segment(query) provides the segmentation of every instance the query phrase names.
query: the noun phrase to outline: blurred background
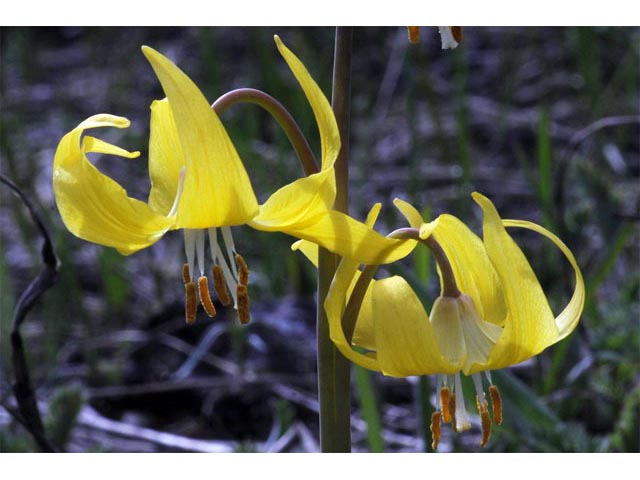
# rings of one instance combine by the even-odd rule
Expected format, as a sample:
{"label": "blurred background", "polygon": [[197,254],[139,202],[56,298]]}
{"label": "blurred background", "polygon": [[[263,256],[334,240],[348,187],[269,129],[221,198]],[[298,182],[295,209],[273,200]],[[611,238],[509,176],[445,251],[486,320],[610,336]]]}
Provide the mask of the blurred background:
{"label": "blurred background", "polygon": [[[0,28],[0,173],[13,181],[32,202],[45,223],[61,262],[57,281],[31,310],[21,330],[48,437],[60,449],[70,451],[318,451],[315,361],[315,272],[300,255],[290,252],[291,237],[234,227],[235,244],[249,264],[252,323],[242,328],[222,306],[214,320],[200,312],[196,326],[185,326],[181,269],[184,258],[181,232],[173,232],[151,247],[129,257],[76,238],[63,227],[50,188],[53,157],[60,138],[87,117],[102,112],[125,116],[133,122],[128,130],[101,130],[97,135],[127,149],[142,151],[140,159],[94,158],[100,169],[121,182],[132,196],[145,200],[150,187],[146,162],[150,103],[164,95],[139,46],[147,44],[169,56],[196,82],[211,101],[235,87],[256,87],[278,98],[295,117],[319,158],[318,132],[308,104],[272,41],[275,33],[298,55],[330,99],[334,29],[328,28]],[[534,359],[493,376],[502,393],[505,419],[483,451],[638,451],[640,443],[639,212],[640,201],[639,98],[640,29],[623,28],[464,28],[464,40],[456,51],[441,51],[437,28],[423,28],[420,44],[409,45],[405,28],[360,28],[354,32],[350,201],[351,214],[362,219],[374,201],[384,203],[378,227],[382,233],[405,225],[390,202],[397,196],[412,202],[430,218],[447,211],[461,218],[480,234],[481,218],[469,195],[475,189],[492,198],[504,218],[526,219],[541,224],[558,234],[576,255],[587,284],[587,299],[581,323],[570,337]],[[396,379],[353,369],[352,431],[354,451],[428,451],[433,384],[430,378]],[[23,203],[0,184],[0,451],[32,451],[38,449],[27,432],[3,406],[14,407],[9,335],[16,300],[42,268],[41,239]],[[302,174],[295,156],[279,126],[257,106],[239,104],[221,116],[248,169],[259,200]],[[513,230],[558,314],[573,292],[573,273],[559,251],[542,237]],[[381,274],[404,274],[419,290],[428,308],[439,291],[434,266],[422,248]],[[480,425],[474,416],[472,431],[454,435],[445,427],[439,451],[479,451]]]}

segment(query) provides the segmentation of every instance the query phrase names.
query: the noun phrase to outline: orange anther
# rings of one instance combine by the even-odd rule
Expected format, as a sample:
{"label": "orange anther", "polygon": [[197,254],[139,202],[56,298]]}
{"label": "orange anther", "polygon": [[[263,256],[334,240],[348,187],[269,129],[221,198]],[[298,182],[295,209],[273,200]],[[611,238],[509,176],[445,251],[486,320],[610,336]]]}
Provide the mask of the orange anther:
{"label": "orange anther", "polygon": [[196,287],[194,282],[191,281],[185,284],[185,290],[186,294],[185,303],[185,319],[188,324],[192,324],[196,321],[197,305],[197,300]]}
{"label": "orange anther", "polygon": [[487,443],[491,435],[491,422],[488,411],[486,409],[480,412],[481,419],[482,437],[480,445],[482,447]]}
{"label": "orange anther", "polygon": [[437,411],[432,414],[430,428],[432,436],[432,450],[436,450],[440,439],[441,433],[441,413]]}
{"label": "orange anther", "polygon": [[184,263],[182,273],[183,277],[183,281],[185,285],[191,281],[191,275],[189,265],[188,263]]}
{"label": "orange anther", "polygon": [[491,400],[493,415],[493,420],[495,424],[500,425],[502,422],[502,405],[501,396],[499,391],[496,385],[490,385],[489,389]]}
{"label": "orange anther", "polygon": [[238,280],[239,284],[244,285],[248,285],[249,271],[248,267],[245,261],[241,255],[237,254],[236,253],[235,258],[236,264],[238,268]]}
{"label": "orange anther", "polygon": [[407,28],[409,41],[410,43],[415,44],[419,42],[420,38],[420,27],[416,26],[408,26]]}
{"label": "orange anther", "polygon": [[442,419],[443,423],[449,423],[451,420],[451,412],[449,408],[449,404],[451,395],[450,389],[446,386],[442,386],[440,393],[440,396],[442,412]]}
{"label": "orange anther", "polygon": [[237,306],[238,316],[241,324],[248,324],[250,320],[250,316],[249,299],[248,293],[246,285],[239,284],[237,288]]}
{"label": "orange anther", "polygon": [[222,269],[220,265],[214,265],[212,268],[212,273],[213,279],[214,289],[221,303],[225,306],[231,305],[232,300],[227,287],[224,277]]}
{"label": "orange anther", "polygon": [[451,27],[450,26],[452,35],[456,41],[456,42],[460,43],[461,42],[463,38],[462,27],[458,26],[456,27]]}
{"label": "orange anther", "polygon": [[452,426],[454,432],[457,432],[456,413],[456,398],[455,394],[451,394],[450,397],[448,405]]}
{"label": "orange anther", "polygon": [[200,300],[202,305],[206,312],[209,317],[214,317],[216,314],[216,310],[211,299],[208,286],[208,280],[206,276],[201,276],[198,280],[198,285]]}

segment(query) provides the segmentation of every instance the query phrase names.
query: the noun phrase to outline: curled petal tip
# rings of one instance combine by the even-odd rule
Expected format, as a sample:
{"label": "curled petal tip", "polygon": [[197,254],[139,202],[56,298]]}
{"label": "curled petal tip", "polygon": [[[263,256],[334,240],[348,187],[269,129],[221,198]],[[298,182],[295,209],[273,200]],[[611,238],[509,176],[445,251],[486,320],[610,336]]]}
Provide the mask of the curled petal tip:
{"label": "curled petal tip", "polygon": [[471,195],[474,200],[474,201],[478,202],[482,200],[487,198],[487,197],[480,193],[476,191],[475,191],[471,193]]}

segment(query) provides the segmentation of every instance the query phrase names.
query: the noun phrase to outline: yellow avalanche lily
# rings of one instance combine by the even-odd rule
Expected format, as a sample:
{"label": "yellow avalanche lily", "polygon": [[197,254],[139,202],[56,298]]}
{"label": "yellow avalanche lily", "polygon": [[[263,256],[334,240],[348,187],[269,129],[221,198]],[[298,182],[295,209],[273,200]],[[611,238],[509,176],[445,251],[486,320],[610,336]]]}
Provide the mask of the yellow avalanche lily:
{"label": "yellow avalanche lily", "polygon": [[[259,230],[284,232],[313,242],[341,255],[353,255],[361,248],[365,253],[357,255],[367,261],[391,261],[409,253],[403,242],[386,239],[347,216],[331,210],[336,194],[334,164],[340,148],[340,140],[335,118],[329,103],[302,63],[276,36],[277,47],[301,86],[313,110],[320,133],[322,156],[321,170],[317,173],[297,180],[275,192],[263,205],[259,205],[244,166],[220,120],[202,93],[186,74],[160,53],[146,46],[142,49],[160,81],[167,98],[152,103],[149,148],[149,168],[151,188],[147,203],[130,197],[117,182],[100,172],[87,158],[87,154],[98,153],[134,158],[140,155],[85,134],[85,130],[107,127],[127,128],[130,122],[125,118],[107,114],[93,115],[62,138],[56,151],[53,168],[53,186],[57,205],[64,223],[73,234],[88,241],[115,248],[126,256],[152,244],[170,230],[183,229],[187,262],[182,270],[186,291],[187,321],[194,322],[197,308],[196,290],[207,313],[213,317],[215,309],[210,299],[205,264],[205,241],[208,234],[213,265],[211,276],[221,302],[225,304],[234,303],[243,322],[248,320],[247,269],[243,259],[236,253],[230,227],[246,223]],[[363,245],[377,245],[377,256],[368,255]],[[195,263],[199,271],[198,286],[192,279]],[[218,245],[218,228],[222,235],[224,249]]]}
{"label": "yellow avalanche lily", "polygon": [[[432,419],[433,447],[437,447],[442,423],[452,422],[454,429],[463,430],[470,427],[462,396],[460,374],[471,375],[476,388],[476,401],[481,419],[484,446],[490,435],[490,420],[481,371],[488,381],[494,422],[499,424],[502,419],[500,396],[496,386],[492,384],[490,370],[505,368],[531,358],[567,336],[575,329],[584,306],[585,288],[581,272],[572,253],[560,239],[539,225],[523,220],[502,220],[491,200],[476,192],[472,197],[483,211],[483,239],[479,238],[454,216],[444,214],[427,224],[413,206],[399,199],[394,202],[422,241],[434,240],[441,248],[438,269],[443,289],[428,315],[415,292],[402,277],[394,276],[370,282],[363,297],[352,338],[348,339],[341,322],[361,274],[357,260],[344,259],[340,264],[325,302],[332,340],[347,358],[364,367],[390,376],[437,375],[439,395],[437,409]],[[575,272],[575,290],[568,304],[558,316],[554,317],[542,288],[523,253],[506,231],[505,227],[533,230],[551,240],[567,258]],[[305,244],[295,244],[294,248],[301,248],[312,261],[316,261],[312,251]],[[372,226],[379,207],[375,207],[366,223]]]}

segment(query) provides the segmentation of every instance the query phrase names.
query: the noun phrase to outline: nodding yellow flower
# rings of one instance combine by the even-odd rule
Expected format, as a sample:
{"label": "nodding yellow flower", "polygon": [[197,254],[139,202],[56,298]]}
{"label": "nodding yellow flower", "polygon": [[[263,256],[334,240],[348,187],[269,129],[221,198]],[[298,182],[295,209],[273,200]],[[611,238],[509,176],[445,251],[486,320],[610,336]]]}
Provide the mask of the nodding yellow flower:
{"label": "nodding yellow flower", "polygon": [[[475,192],[473,198],[483,211],[483,239],[479,238],[456,217],[445,214],[427,224],[416,209],[406,202],[396,199],[395,204],[408,221],[415,237],[434,246],[442,290],[428,315],[415,292],[401,276],[395,276],[363,283],[358,281],[363,276],[372,277],[371,266],[360,272],[358,260],[344,259],[339,266],[324,305],[328,316],[331,338],[338,348],[347,358],[363,367],[392,376],[437,375],[437,409],[432,418],[433,449],[437,448],[442,424],[451,422],[454,429],[462,431],[470,427],[462,393],[460,374],[471,375],[476,391],[476,403],[482,426],[482,446],[488,441],[491,430],[489,399],[495,424],[502,423],[502,404],[497,386],[492,383],[490,371],[507,367],[531,358],[567,336],[576,328],[584,305],[585,289],[581,272],[572,253],[560,239],[539,225],[524,220],[502,220],[491,200]],[[552,241],[569,261],[575,272],[575,290],[569,302],[559,315],[554,317],[546,297],[526,257],[506,231],[505,227],[533,230]],[[354,316],[356,323],[352,333],[345,332],[343,323],[358,288],[360,308]],[[318,262],[308,244],[298,242],[293,247],[302,249],[312,262]],[[372,227],[379,210],[379,204],[370,213],[367,224]],[[485,392],[484,384],[488,384],[488,398]]]}
{"label": "nodding yellow flower", "polygon": [[[297,180],[277,190],[263,204],[259,205],[244,166],[222,123],[200,90],[187,75],[162,54],[145,45],[142,50],[162,85],[167,98],[152,102],[148,161],[151,187],[147,203],[130,197],[122,186],[101,172],[86,156],[91,153],[109,154],[132,159],[140,155],[88,135],[84,131],[105,127],[128,128],[131,122],[125,118],[107,114],[99,114],[86,119],[62,138],[56,151],[53,167],[53,188],[58,209],[67,228],[79,238],[116,249],[127,256],[153,244],[170,230],[183,229],[186,258],[183,274],[186,296],[186,319],[190,323],[195,320],[199,294],[201,303],[209,316],[216,315],[209,293],[208,274],[213,280],[214,288],[223,304],[235,304],[243,324],[248,321],[249,304],[247,290],[248,268],[236,251],[230,227],[246,224],[263,231],[278,231],[309,240],[341,255],[353,255],[366,245],[377,244],[384,258],[363,254],[370,261],[391,261],[409,252],[397,242],[378,235],[364,225],[332,209],[336,194],[334,166],[341,144],[335,117],[328,101],[303,64],[276,36],[277,47],[305,93],[316,119],[320,135],[322,160],[319,172]],[[205,268],[205,245],[208,236],[212,268],[210,273]]]}

